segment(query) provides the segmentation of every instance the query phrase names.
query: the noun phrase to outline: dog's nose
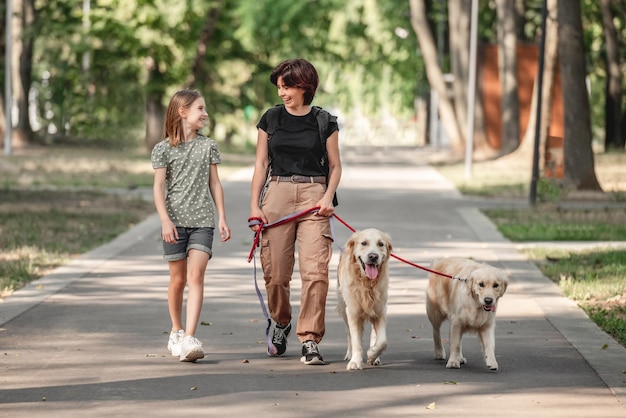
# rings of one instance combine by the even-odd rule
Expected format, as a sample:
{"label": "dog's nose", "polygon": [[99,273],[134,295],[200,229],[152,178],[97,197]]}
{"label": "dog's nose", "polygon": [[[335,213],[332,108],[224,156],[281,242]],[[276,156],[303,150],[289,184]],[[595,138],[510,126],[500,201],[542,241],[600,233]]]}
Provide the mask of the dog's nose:
{"label": "dog's nose", "polygon": [[491,305],[493,302],[493,298],[489,297],[488,297],[484,299],[486,305]]}
{"label": "dog's nose", "polygon": [[377,263],[379,258],[378,255],[378,254],[373,253],[369,253],[368,256],[368,260],[370,264],[372,264]]}

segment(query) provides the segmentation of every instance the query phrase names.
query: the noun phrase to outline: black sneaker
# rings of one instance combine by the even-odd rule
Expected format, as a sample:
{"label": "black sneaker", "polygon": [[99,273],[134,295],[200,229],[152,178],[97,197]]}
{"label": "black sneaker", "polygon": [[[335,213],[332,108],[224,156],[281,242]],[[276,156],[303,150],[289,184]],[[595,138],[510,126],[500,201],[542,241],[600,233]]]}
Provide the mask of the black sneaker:
{"label": "black sneaker", "polygon": [[318,344],[311,340],[308,340],[303,343],[302,348],[302,356],[300,361],[307,365],[326,365],[320,353],[317,345]]}
{"label": "black sneaker", "polygon": [[[274,330],[272,339],[272,343],[274,347],[268,347],[267,354],[272,357],[277,356],[282,356],[286,352],[287,344],[287,339],[291,330],[291,324],[287,324],[286,326],[281,326],[278,324],[276,324]],[[274,351],[272,348],[275,348],[275,353]]]}

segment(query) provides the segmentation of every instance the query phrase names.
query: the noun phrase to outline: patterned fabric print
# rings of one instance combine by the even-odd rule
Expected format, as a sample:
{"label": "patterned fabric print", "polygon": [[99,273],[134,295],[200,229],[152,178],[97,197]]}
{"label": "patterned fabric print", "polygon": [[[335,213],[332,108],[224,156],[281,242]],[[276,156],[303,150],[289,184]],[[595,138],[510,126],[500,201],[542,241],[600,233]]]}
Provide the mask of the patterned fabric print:
{"label": "patterned fabric print", "polygon": [[210,169],[210,164],[221,164],[221,157],[217,143],[212,139],[199,135],[195,140],[183,143],[176,147],[171,147],[166,139],[158,143],[153,149],[151,158],[153,168],[167,168],[166,179],[166,204],[169,216],[174,225],[182,227],[215,227],[215,212],[214,203],[208,186]]}

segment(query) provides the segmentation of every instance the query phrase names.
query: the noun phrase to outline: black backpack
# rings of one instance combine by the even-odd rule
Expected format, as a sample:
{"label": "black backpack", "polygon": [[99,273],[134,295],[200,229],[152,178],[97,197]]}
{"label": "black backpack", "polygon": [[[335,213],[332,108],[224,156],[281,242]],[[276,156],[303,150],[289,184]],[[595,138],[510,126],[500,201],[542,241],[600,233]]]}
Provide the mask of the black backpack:
{"label": "black backpack", "polygon": [[[319,131],[319,136],[324,154],[320,162],[327,180],[328,181],[329,170],[328,163],[328,157],[326,149],[326,132],[331,120],[336,122],[337,118],[319,106],[312,106],[311,109],[317,120]],[[284,104],[278,104],[268,110],[267,115],[267,125],[268,143],[279,124],[279,117]],[[336,192],[333,198],[333,205],[338,207],[338,202]]]}

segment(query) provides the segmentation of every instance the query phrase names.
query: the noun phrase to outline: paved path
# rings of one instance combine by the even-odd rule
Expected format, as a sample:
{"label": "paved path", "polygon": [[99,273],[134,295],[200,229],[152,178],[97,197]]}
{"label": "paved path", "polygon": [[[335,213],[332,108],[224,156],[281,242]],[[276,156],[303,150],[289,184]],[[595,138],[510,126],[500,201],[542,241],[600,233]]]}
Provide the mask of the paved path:
{"label": "paved path", "polygon": [[[250,170],[242,170],[224,183],[233,238],[227,244],[216,243],[207,274],[205,303],[198,333],[209,355],[195,364],[180,363],[165,350],[169,323],[166,305],[167,268],[161,258],[158,220],[154,215],[125,234],[21,290],[0,305],[0,416],[15,417],[199,416],[324,417],[486,416],[491,417],[626,417],[626,350],[592,324],[586,316],[508,242],[468,199],[463,199],[449,183],[423,163],[423,151],[347,151],[337,213],[355,228],[378,227],[393,236],[395,254],[423,266],[436,256],[466,256],[485,261],[510,271],[512,282],[500,303],[496,335],[499,372],[489,372],[484,365],[476,336],[465,337],[464,352],[470,363],[457,370],[446,370],[444,362],[434,360],[430,326],[425,315],[426,272],[394,260],[391,269],[388,334],[390,341],[381,366],[351,372],[345,371],[345,328],[334,308],[336,299],[333,279],[327,311],[327,335],[320,347],[328,366],[303,366],[299,361],[299,345],[292,335],[286,358],[267,358],[263,341],[265,322],[254,291],[251,265],[246,262],[252,237],[247,227]],[[343,245],[350,232],[336,222],[336,239]],[[295,311],[298,306],[299,280],[296,273],[293,284]],[[338,254],[334,255],[331,267],[334,278]]]}

